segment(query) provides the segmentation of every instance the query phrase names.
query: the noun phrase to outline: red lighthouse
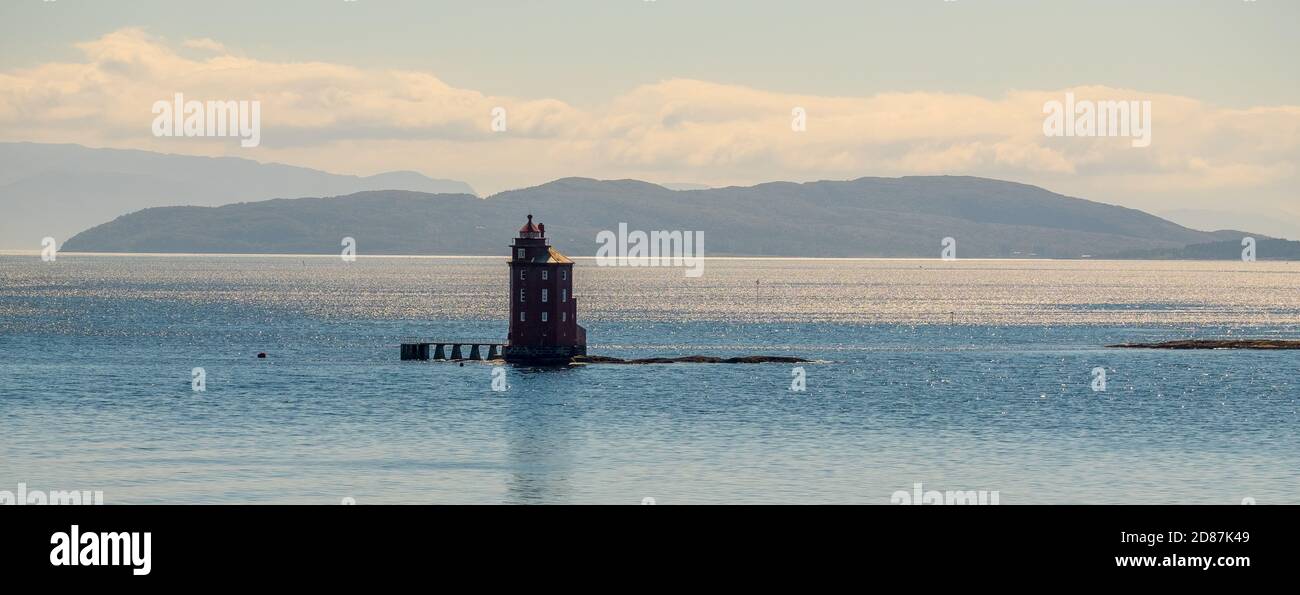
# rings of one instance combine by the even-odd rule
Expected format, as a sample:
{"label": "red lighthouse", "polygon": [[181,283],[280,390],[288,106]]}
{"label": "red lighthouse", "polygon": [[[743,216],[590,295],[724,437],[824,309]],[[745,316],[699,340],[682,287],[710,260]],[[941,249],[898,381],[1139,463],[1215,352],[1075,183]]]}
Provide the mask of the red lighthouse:
{"label": "red lighthouse", "polygon": [[509,362],[538,363],[562,363],[577,355],[586,355],[586,331],[576,321],[576,300],[572,294],[573,280],[573,262],[547,243],[544,224],[534,224],[531,213],[511,247],[509,295],[510,315],[508,342],[503,351],[503,358]]}

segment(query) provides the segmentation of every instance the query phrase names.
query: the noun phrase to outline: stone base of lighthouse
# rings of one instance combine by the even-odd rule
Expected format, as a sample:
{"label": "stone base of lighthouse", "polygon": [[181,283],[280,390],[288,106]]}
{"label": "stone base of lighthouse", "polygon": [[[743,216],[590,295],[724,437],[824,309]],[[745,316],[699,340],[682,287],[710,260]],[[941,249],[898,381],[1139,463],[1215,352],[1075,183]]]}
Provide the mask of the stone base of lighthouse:
{"label": "stone base of lighthouse", "polygon": [[537,364],[547,365],[568,363],[573,357],[587,354],[586,345],[566,346],[516,346],[506,345],[503,349],[502,356],[505,361],[510,363]]}

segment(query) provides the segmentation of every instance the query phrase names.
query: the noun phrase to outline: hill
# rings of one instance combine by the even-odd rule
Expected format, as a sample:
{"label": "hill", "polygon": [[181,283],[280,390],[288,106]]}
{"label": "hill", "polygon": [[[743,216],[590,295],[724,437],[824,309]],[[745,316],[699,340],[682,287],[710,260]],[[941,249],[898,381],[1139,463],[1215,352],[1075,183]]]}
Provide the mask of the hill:
{"label": "hill", "polygon": [[1244,232],[1193,230],[1140,211],[1059,195],[1034,186],[982,178],[939,176],[797,183],[775,182],[753,186],[677,191],[641,181],[567,178],[482,199],[469,195],[389,191],[365,192],[339,197],[251,202],[213,208],[167,207],[142,210],[85,231],[64,244],[63,250],[109,252],[336,253],[342,237],[355,237],[360,254],[500,254],[529,211],[548,224],[548,233],[559,248],[574,255],[595,255],[597,233],[627,222],[629,229],[704,231],[706,254],[829,257],[937,257],[943,237],[957,238],[959,257],[1035,257],[1074,258],[1150,250],[1172,250],[1195,244],[1240,240]]}
{"label": "hill", "polygon": [[178,205],[215,206],[241,201],[348,194],[367,190],[398,189],[437,193],[473,193],[472,189],[462,182],[432,179],[414,172],[393,172],[364,177],[340,175],[311,169],[230,157],[213,158],[163,154],[145,151],[89,148],[80,146],[30,143],[0,143],[0,245],[0,249],[39,249],[42,237],[51,236],[62,242],[75,233],[118,216],[150,207]]}

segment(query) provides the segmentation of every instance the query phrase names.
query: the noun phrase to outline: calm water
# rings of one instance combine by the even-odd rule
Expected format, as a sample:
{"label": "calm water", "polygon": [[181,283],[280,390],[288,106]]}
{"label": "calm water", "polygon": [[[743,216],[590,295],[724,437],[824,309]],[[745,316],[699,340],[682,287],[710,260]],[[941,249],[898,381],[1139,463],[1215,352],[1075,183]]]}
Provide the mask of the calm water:
{"label": "calm water", "polygon": [[[0,256],[0,489],[103,489],[107,503],[340,503],[566,503],[690,503],[843,502],[884,504],[899,489],[998,490],[1002,503],[1237,503],[1249,496],[1261,503],[1300,503],[1300,352],[1107,350],[1102,345],[1123,341],[1239,335],[1300,337],[1300,265],[1289,263],[709,260],[703,278],[685,278],[680,269],[610,269],[579,261],[575,293],[594,353],[621,356],[767,353],[806,356],[807,391],[790,391],[792,365],[589,366],[563,370],[507,369],[508,392],[491,391],[491,365],[398,361],[398,344],[405,338],[501,338],[505,332],[504,259],[364,259],[277,257],[121,257],[60,255],[56,264],[31,256]],[[1107,368],[1108,391],[1091,391],[1092,368]],[[190,390],[194,366],[207,370],[207,392]]]}

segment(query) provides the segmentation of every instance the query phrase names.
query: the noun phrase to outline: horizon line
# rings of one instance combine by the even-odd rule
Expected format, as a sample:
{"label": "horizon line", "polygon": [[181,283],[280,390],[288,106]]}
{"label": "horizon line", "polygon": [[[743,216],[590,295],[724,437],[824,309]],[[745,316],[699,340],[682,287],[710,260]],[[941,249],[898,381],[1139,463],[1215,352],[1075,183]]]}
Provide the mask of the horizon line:
{"label": "horizon line", "polygon": [[[701,256],[692,258],[719,261],[899,261],[944,262],[972,261],[987,262],[1072,262],[1076,261],[1097,262],[1200,262],[1211,263],[1238,262],[1233,259],[1128,259],[1083,257],[1071,258],[1028,258],[964,257],[947,260],[937,257],[824,257],[802,256]],[[113,257],[135,257],[228,258],[294,258],[339,259],[341,254],[257,253],[189,253],[137,252],[85,252],[59,251],[58,256]],[[356,259],[419,259],[442,260],[471,259],[499,259],[508,262],[510,255],[431,255],[409,254],[356,254]],[[18,250],[0,249],[0,257],[15,256],[41,257],[42,250]],[[642,265],[621,265],[607,268],[658,268],[669,269],[682,267]],[[566,256],[575,260],[598,260],[596,256]],[[1298,261],[1282,259],[1260,259],[1265,262],[1289,263]]]}

